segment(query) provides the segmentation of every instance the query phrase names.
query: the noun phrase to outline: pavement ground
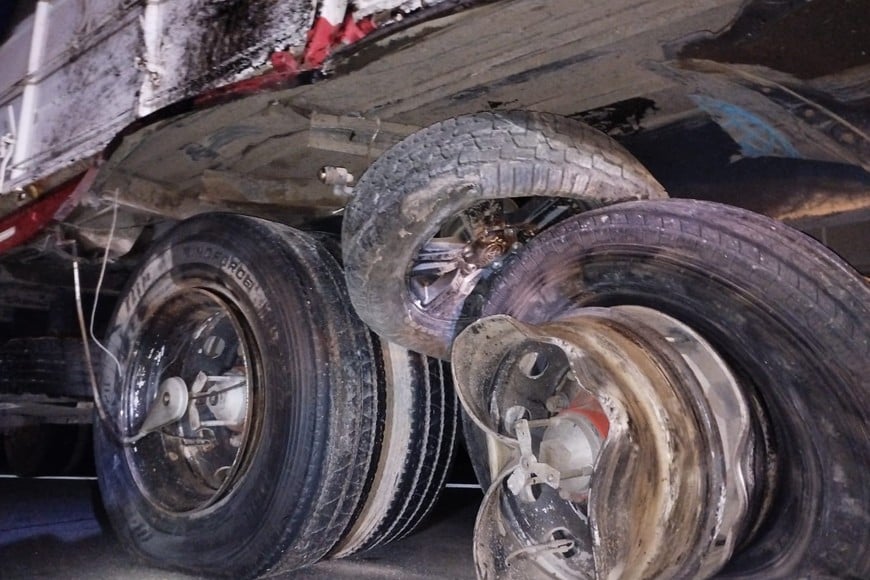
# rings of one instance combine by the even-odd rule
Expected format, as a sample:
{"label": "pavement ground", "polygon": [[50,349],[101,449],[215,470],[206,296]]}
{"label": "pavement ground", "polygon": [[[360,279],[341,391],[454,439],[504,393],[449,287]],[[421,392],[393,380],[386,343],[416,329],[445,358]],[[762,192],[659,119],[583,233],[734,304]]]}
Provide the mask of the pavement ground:
{"label": "pavement ground", "polygon": [[[122,549],[100,510],[96,481],[92,479],[23,479],[0,476],[0,580],[60,578],[82,580],[191,580],[195,577],[149,567],[136,561]],[[479,489],[447,489],[427,522],[414,534],[395,543],[343,560],[324,561],[299,572],[274,576],[281,579],[301,578],[358,579],[473,579],[472,538],[474,520],[482,495]]]}

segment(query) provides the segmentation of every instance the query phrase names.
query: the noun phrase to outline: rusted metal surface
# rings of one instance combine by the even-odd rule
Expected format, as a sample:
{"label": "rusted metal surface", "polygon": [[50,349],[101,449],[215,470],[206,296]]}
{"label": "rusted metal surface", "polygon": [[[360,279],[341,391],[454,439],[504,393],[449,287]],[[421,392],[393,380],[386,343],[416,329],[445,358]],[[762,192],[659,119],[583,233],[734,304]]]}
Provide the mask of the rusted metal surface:
{"label": "rusted metal surface", "polygon": [[830,0],[810,2],[803,0],[751,0],[727,30],[712,37],[705,35],[681,47],[674,47],[680,58],[712,60],[723,63],[735,63],[766,66],[805,79],[829,75],[856,67],[870,64],[870,3],[866,0]]}
{"label": "rusted metal surface", "polygon": [[[72,0],[40,0],[32,13],[23,17],[0,50],[4,67],[0,74],[0,108],[11,111],[11,123],[4,114],[0,120],[0,135],[8,135],[15,142],[5,191],[42,179],[70,164],[98,154],[116,134],[135,120],[181,100],[195,97],[194,106],[209,106],[256,92],[272,91],[292,86],[299,70],[318,68],[330,54],[343,45],[354,43],[374,29],[372,14],[385,14],[384,21],[422,7],[424,3],[387,0],[367,3],[363,13],[345,1],[327,0],[185,0],[181,2],[106,0],[81,4]],[[330,14],[330,29],[321,35],[312,26],[318,13],[322,22]]]}
{"label": "rusted metal surface", "polygon": [[[642,18],[650,8],[628,1],[619,17],[639,20],[617,40],[607,33],[618,19],[600,6],[594,15],[569,2],[556,6],[535,2],[500,2],[471,7],[469,2],[443,3],[431,9],[447,11],[441,18],[405,26],[413,17],[378,30],[356,47],[347,47],[326,64],[332,75],[315,83],[316,76],[298,77],[302,85],[266,93],[253,92],[244,98],[226,92],[222,98],[238,99],[206,110],[188,110],[174,121],[160,121],[117,142],[98,187],[103,190],[119,190],[125,205],[146,207],[153,212],[177,216],[176,206],[196,207],[199,197],[217,198],[202,187],[202,176],[210,170],[226,176],[237,171],[247,180],[284,180],[285,190],[296,192],[291,200],[282,195],[272,198],[272,205],[336,206],[332,190],[315,181],[317,169],[325,165],[339,165],[358,176],[389,141],[392,126],[424,126],[428,121],[478,109],[488,99],[502,99],[504,106],[522,107],[533,101],[515,101],[500,95],[514,93],[535,97],[530,90],[566,101],[552,108],[568,114],[576,113],[576,95],[603,88],[582,80],[614,65],[611,59],[620,58],[620,42],[631,60],[656,53],[661,35],[682,34],[712,21],[724,26],[738,6],[704,2],[675,22],[667,6],[654,9],[656,19]],[[620,79],[633,91],[653,79],[657,87],[669,82],[648,71],[641,72],[635,61]],[[561,64],[543,68],[540,75],[513,75],[534,59],[540,66],[541,54]],[[504,79],[495,93],[468,99],[466,86],[492,85],[491,76]],[[607,47],[603,59],[575,58],[573,67],[563,64],[568,55],[595,49],[603,41]],[[492,34],[481,37],[479,30],[514,30],[518,20],[530,24],[516,35]],[[128,187],[130,180],[164,193],[142,197],[140,187]],[[532,34],[540,36],[546,47],[520,40]],[[204,149],[212,156],[191,158],[186,152]],[[548,53],[545,49],[567,42],[570,46]],[[478,69],[486,71],[484,79],[470,72]],[[233,142],[222,138],[229,134],[238,135]],[[299,138],[307,133],[312,137],[300,144]],[[637,83],[636,72],[648,80]]]}
{"label": "rusted metal surface", "polygon": [[34,13],[23,20],[0,49],[0,59],[9,65],[0,76],[0,104],[4,110],[10,107],[18,121],[14,131],[3,114],[0,133],[15,134],[15,150],[8,187],[15,188],[45,177],[71,163],[98,154],[119,130],[139,117],[184,98],[200,94],[211,88],[258,74],[270,65],[270,55],[278,50],[303,46],[316,6],[310,0],[272,0],[268,2],[197,0],[170,3],[151,1],[102,0],[83,4],[70,0],[40,0]]}

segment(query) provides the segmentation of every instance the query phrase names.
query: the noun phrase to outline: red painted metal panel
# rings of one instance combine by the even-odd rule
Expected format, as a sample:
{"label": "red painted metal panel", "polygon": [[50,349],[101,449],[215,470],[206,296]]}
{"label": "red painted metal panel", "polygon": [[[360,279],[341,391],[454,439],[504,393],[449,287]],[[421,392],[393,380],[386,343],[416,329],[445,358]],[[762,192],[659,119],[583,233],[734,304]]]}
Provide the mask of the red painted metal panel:
{"label": "red painted metal panel", "polygon": [[81,185],[92,172],[78,176],[66,182],[59,187],[0,219],[0,253],[5,252],[30,240],[52,222],[64,218],[72,210],[75,205],[72,198]]}

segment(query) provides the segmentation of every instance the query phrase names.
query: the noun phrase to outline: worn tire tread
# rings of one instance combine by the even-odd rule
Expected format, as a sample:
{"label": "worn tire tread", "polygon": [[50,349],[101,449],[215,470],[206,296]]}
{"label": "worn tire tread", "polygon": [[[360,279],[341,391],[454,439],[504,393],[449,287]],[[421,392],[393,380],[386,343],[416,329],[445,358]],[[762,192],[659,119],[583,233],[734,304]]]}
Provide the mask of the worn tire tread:
{"label": "worn tire tread", "polygon": [[415,308],[407,288],[406,273],[419,248],[430,239],[446,220],[482,200],[534,196],[573,198],[593,207],[626,200],[667,197],[663,189],[644,167],[614,140],[578,121],[550,114],[518,111],[468,115],[449,119],[411,135],[381,155],[362,176],[345,211],[343,226],[344,261],[351,299],[362,319],[381,335],[408,348],[445,359],[457,330],[462,304],[457,304],[448,318],[426,314]]}

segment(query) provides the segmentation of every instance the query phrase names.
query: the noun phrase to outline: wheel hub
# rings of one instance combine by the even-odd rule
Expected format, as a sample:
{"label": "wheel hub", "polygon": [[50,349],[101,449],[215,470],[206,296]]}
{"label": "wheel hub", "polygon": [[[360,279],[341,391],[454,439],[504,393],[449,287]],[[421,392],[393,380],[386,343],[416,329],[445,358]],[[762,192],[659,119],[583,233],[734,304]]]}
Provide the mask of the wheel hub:
{"label": "wheel hub", "polygon": [[598,455],[603,440],[600,434],[590,422],[582,415],[568,411],[561,413],[550,420],[543,435],[540,447],[540,457],[542,462],[551,466],[561,473],[560,497],[565,500],[577,502],[585,501],[588,497],[594,462]]}
{"label": "wheel hub", "polygon": [[164,426],[179,420],[187,410],[189,398],[186,383],[179,377],[169,377],[161,382],[155,399],[136,438],[140,438]]}
{"label": "wheel hub", "polygon": [[241,319],[221,296],[206,289],[194,288],[172,296],[156,309],[143,325],[134,354],[128,381],[132,388],[127,401],[128,418],[136,433],[126,453],[135,480],[146,498],[163,509],[173,512],[186,512],[203,509],[224,497],[241,474],[246,450],[251,446],[254,387],[254,358]]}

